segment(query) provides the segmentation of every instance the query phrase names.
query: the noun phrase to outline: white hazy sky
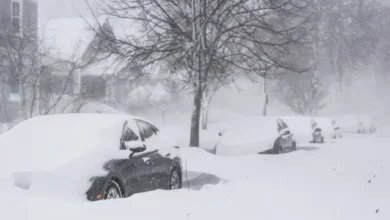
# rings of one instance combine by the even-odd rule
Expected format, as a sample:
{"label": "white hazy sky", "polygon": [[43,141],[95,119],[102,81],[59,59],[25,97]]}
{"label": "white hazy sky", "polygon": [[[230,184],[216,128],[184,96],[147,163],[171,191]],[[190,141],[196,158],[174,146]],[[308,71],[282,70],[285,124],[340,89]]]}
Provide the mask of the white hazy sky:
{"label": "white hazy sky", "polygon": [[[45,20],[51,18],[56,18],[73,17],[78,16],[76,10],[81,12],[84,13],[88,13],[87,7],[85,3],[85,0],[37,0],[39,5],[39,19]],[[88,0],[91,2],[94,0]]]}

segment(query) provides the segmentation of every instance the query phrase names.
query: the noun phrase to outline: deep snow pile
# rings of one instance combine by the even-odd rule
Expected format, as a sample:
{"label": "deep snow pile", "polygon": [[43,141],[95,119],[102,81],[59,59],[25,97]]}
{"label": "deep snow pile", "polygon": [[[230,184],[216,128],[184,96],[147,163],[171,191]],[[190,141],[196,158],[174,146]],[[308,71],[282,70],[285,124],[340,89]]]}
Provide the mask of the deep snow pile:
{"label": "deep snow pile", "polygon": [[[348,135],[332,144],[298,146],[298,151],[289,154],[277,155],[216,156],[201,149],[182,147],[181,153],[185,170],[184,177],[184,189],[173,191],[157,191],[140,194],[128,198],[115,201],[87,202],[83,199],[69,194],[81,190],[84,186],[77,177],[87,172],[93,160],[79,168],[79,172],[66,175],[73,178],[66,179],[62,174],[66,173],[66,169],[45,170],[47,164],[29,160],[36,152],[26,149],[14,151],[21,155],[9,155],[5,152],[0,155],[2,172],[9,173],[16,168],[4,163],[5,159],[20,163],[19,172],[33,163],[35,172],[27,173],[20,173],[0,178],[0,210],[3,218],[12,220],[41,219],[72,220],[97,219],[168,219],[172,220],[193,219],[251,219],[255,220],[262,219],[278,220],[282,219],[299,220],[305,219],[326,220],[362,220],[381,219],[386,220],[390,218],[390,161],[388,157],[390,153],[388,132],[390,128],[378,128],[378,134],[362,135]],[[77,158],[73,161],[64,161],[60,154],[83,153],[85,149],[66,148],[67,131],[74,129],[74,135],[81,132],[87,136],[73,136],[81,143],[99,143],[99,139],[94,142],[87,142],[94,130],[87,131],[91,126],[96,128],[97,122],[91,118],[78,125],[65,120],[59,130],[64,132],[64,140],[53,140],[48,134],[41,142],[48,148],[51,143],[63,146],[57,153],[58,158],[48,158],[46,161],[57,165],[66,162],[71,165],[79,165]],[[252,118],[232,117],[230,123],[222,121],[211,121],[209,133],[205,138],[211,146],[218,140],[217,132],[228,125],[233,129],[246,128],[256,134],[256,123],[249,123]],[[171,132],[178,137],[189,132],[178,124],[171,127]],[[115,125],[116,121],[110,116],[104,123]],[[55,126],[57,122],[47,119],[47,126]],[[31,130],[31,136],[38,138],[37,131]],[[25,182],[30,182],[32,186],[24,187]],[[237,139],[236,144],[244,143]],[[181,137],[185,145],[185,137]],[[112,140],[119,138],[114,135]]]}
{"label": "deep snow pile", "polygon": [[[387,157],[390,151],[386,146],[389,140],[386,136],[379,135],[349,136],[338,143],[325,145],[320,148],[301,148],[299,152],[277,156],[256,155],[240,157],[230,157],[214,156],[198,149],[183,149],[182,153],[186,160],[187,167],[189,172],[204,172],[208,174],[195,186],[177,191],[157,191],[136,195],[130,198],[114,201],[92,203],[54,199],[38,195],[32,196],[19,189],[10,186],[0,188],[0,199],[2,215],[9,219],[54,219],[58,220],[79,219],[127,219],[131,218],[148,219],[168,219],[172,220],[193,219],[276,219],[336,219],[345,220],[390,219],[390,191],[388,187],[390,183],[390,162]],[[218,184],[215,180],[216,176],[221,180]],[[202,190],[194,190],[195,187]]]}

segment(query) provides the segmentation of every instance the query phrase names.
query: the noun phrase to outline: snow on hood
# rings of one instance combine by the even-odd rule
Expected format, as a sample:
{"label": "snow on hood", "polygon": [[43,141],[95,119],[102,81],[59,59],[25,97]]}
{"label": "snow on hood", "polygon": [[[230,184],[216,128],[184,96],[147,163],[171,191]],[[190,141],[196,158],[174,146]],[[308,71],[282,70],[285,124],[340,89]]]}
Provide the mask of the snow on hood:
{"label": "snow on hood", "polygon": [[0,136],[0,177],[6,175],[19,172],[36,171],[50,171],[80,158],[102,153],[105,154],[119,152],[119,142],[123,125],[126,119],[131,118],[130,116],[120,115],[88,114],[68,114],[64,115],[40,116],[25,121],[14,127],[9,131]]}

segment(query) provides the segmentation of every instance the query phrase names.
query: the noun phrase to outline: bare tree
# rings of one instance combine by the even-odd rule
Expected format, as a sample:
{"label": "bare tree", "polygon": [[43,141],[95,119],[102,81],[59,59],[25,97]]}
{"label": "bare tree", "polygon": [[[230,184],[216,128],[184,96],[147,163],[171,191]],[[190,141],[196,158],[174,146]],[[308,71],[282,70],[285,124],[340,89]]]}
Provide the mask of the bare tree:
{"label": "bare tree", "polygon": [[213,81],[215,82],[209,82],[203,92],[202,97],[201,107],[202,107],[201,111],[202,115],[202,128],[203,130],[207,130],[208,128],[208,116],[210,105],[211,102],[215,94],[223,85],[217,81]]}
{"label": "bare tree", "polygon": [[295,112],[301,115],[307,115],[305,116],[315,115],[326,106],[325,103],[325,99],[327,96],[327,88],[325,84],[316,77],[314,75],[312,72],[301,74],[289,74],[280,79],[276,82],[276,86],[273,88],[277,98],[292,109]]}
{"label": "bare tree", "polygon": [[39,55],[37,39],[32,35],[27,34],[22,36],[11,33],[6,33],[1,36],[2,38],[0,46],[0,53],[3,57],[3,61],[0,65],[2,66],[3,86],[9,91],[4,91],[3,98],[11,99],[15,102],[19,102],[21,113],[23,118],[26,119],[37,113],[37,105],[39,98],[38,94],[39,82]]}
{"label": "bare tree", "polygon": [[[30,33],[22,35],[5,32],[1,34],[0,47],[0,57],[2,61],[0,64],[2,101],[1,107],[4,115],[7,121],[11,121],[16,118],[27,119],[37,115],[43,115],[61,112],[77,112],[86,104],[91,100],[83,94],[82,85],[80,78],[80,73],[83,68],[105,59],[109,54],[97,57],[101,49],[94,50],[87,60],[76,56],[79,48],[75,48],[73,55],[66,60],[60,58],[50,52],[50,48],[46,48],[44,43],[44,38],[38,40],[36,36]],[[61,72],[60,76],[55,74]],[[16,112],[20,112],[19,116]]]}
{"label": "bare tree", "polygon": [[[230,75],[231,71],[215,71],[220,64],[230,66],[230,70],[247,74],[263,70],[263,65],[258,63],[266,63],[270,66],[286,67],[285,63],[279,62],[280,54],[289,52],[289,45],[297,43],[302,36],[305,31],[300,31],[302,34],[294,34],[304,22],[304,18],[298,19],[302,14],[304,8],[308,7],[308,1],[284,0],[271,1],[229,0],[115,0],[111,1],[103,1],[100,6],[101,10],[93,15],[97,17],[102,14],[140,25],[138,36],[132,36],[128,32],[124,38],[100,32],[103,38],[111,40],[115,46],[113,52],[125,57],[127,62],[144,67],[160,64],[159,62],[168,60],[171,65],[171,74],[178,75],[183,84],[192,90],[194,95],[193,111],[191,121],[191,129],[190,146],[199,147],[199,134],[203,92],[210,87],[209,82],[219,81],[225,85],[226,75]],[[285,22],[281,25],[275,25],[276,21],[282,21],[290,16],[295,16],[294,22]]]}

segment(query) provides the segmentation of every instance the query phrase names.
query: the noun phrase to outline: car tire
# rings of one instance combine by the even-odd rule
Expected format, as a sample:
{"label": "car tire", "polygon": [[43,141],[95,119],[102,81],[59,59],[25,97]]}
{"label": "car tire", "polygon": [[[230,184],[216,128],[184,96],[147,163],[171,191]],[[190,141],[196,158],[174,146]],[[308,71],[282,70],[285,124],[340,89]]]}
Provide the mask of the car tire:
{"label": "car tire", "polygon": [[118,199],[122,198],[122,193],[119,185],[116,181],[112,180],[110,180],[107,184],[104,194],[104,200]]}
{"label": "car tire", "polygon": [[171,172],[171,174],[169,180],[169,189],[172,190],[181,189],[182,187],[182,174],[180,170],[176,167],[174,167]]}

